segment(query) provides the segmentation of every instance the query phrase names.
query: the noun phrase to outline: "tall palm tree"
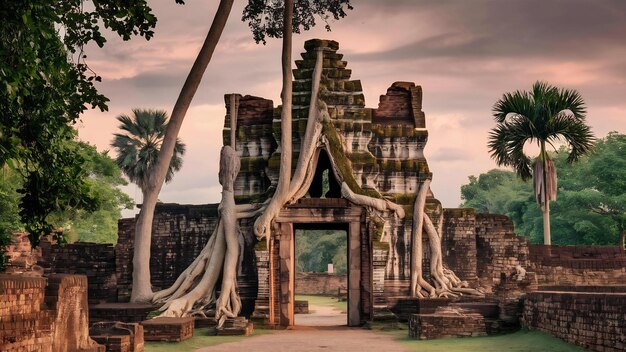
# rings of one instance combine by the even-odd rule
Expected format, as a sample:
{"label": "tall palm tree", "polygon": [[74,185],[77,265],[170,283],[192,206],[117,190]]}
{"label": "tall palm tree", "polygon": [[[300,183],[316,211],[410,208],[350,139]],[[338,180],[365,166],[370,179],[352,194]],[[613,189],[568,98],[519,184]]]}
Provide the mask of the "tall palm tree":
{"label": "tall palm tree", "polygon": [[[117,153],[116,162],[126,176],[144,192],[156,165],[168,122],[167,111],[161,110],[132,109],[132,116],[121,115],[116,118],[120,123],[119,128],[124,133],[116,133],[112,145]],[[178,138],[174,150],[174,154],[170,162],[165,181],[171,181],[173,174],[182,167],[182,157],[185,152],[185,146]]]}
{"label": "tall palm tree", "polygon": [[[554,143],[565,142],[569,147],[568,162],[573,163],[592,148],[595,138],[585,121],[586,111],[584,100],[576,90],[560,89],[543,82],[536,82],[530,91],[516,91],[512,93],[505,93],[501,99],[496,102],[493,108],[493,115],[497,125],[490,131],[489,144],[491,156],[501,166],[511,166],[523,180],[533,179],[536,200],[541,205],[543,213],[544,244],[550,245],[550,237],[549,202],[556,199],[557,180],[554,162],[550,159],[546,144],[554,147]],[[538,156],[532,159],[524,153],[524,146],[528,143],[536,143],[540,150]]]}

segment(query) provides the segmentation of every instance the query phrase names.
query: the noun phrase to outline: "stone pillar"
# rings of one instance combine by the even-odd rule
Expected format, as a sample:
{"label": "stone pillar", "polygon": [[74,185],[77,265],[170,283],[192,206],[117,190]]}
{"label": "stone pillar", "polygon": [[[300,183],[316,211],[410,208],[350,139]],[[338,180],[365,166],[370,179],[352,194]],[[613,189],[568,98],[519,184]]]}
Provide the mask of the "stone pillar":
{"label": "stone pillar", "polygon": [[293,227],[291,223],[281,223],[280,226],[280,287],[280,326],[290,326],[294,325],[294,273],[295,269],[294,260],[294,252]]}
{"label": "stone pillar", "polygon": [[348,237],[349,235],[348,246],[348,264],[349,268],[348,281],[348,326],[359,326],[360,322],[361,302],[360,298],[361,278],[361,262],[360,239],[360,224],[357,222],[351,222],[349,226]]}

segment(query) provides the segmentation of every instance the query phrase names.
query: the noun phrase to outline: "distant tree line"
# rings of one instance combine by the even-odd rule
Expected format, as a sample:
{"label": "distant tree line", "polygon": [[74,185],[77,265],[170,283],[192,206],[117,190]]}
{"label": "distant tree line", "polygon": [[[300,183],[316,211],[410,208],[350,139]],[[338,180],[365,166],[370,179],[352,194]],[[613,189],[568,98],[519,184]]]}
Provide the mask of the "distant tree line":
{"label": "distant tree line", "polygon": [[[93,206],[88,208],[82,207],[65,207],[50,213],[46,218],[47,222],[56,224],[64,230],[66,236],[60,238],[72,241],[79,241],[103,243],[117,243],[117,222],[121,217],[121,209],[132,209],[134,202],[129,196],[120,190],[118,186],[127,185],[119,168],[107,152],[98,152],[95,147],[84,142],[72,141],[64,141],[65,148],[71,149],[72,153],[78,157],[81,172],[75,181],[83,185],[85,191],[93,201]],[[0,247],[10,244],[11,234],[16,231],[24,231],[25,227],[21,220],[19,203],[23,193],[24,184],[27,180],[26,171],[19,167],[11,167],[4,165],[0,171]]]}
{"label": "distant tree line", "polygon": [[327,264],[332,263],[334,267],[334,273],[342,275],[347,273],[347,235],[346,231],[338,230],[296,230],[295,242],[296,268],[297,272],[327,272]]}
{"label": "distant tree line", "polygon": [[[552,236],[554,244],[565,245],[610,245],[623,244],[626,225],[626,135],[611,131],[604,139],[598,140],[590,154],[581,158],[579,163],[571,164],[567,162],[568,151],[564,147],[551,153],[558,171],[558,199],[552,203]],[[541,244],[543,237],[542,214],[540,208],[536,205],[532,182],[523,182],[514,172],[498,169],[494,169],[478,176],[469,176],[469,184],[461,186],[462,207],[475,208],[477,212],[500,214],[508,215],[513,221],[518,234],[530,237],[532,242]]]}

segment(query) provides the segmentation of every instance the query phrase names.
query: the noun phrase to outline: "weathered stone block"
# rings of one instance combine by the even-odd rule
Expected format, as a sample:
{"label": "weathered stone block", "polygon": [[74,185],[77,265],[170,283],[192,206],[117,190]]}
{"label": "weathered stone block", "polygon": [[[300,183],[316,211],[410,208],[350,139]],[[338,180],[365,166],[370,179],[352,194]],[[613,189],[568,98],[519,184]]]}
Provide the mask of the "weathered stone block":
{"label": "weathered stone block", "polygon": [[141,324],[144,329],[144,341],[156,341],[179,342],[193,337],[194,329],[194,317],[159,317],[152,319],[143,321]]}

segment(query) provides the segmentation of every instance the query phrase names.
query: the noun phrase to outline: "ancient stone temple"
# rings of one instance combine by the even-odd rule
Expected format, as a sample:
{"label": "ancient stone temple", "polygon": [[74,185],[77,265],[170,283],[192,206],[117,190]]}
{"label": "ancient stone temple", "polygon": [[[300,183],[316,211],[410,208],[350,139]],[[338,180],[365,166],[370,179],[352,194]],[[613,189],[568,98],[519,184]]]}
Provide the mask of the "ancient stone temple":
{"label": "ancient stone temple", "polygon": [[[295,170],[306,128],[311,97],[312,74],[316,63],[316,51],[323,50],[323,66],[319,97],[326,105],[330,119],[324,123],[322,138],[326,143],[318,143],[312,165],[312,179],[308,180],[306,194],[283,208],[275,220],[270,241],[257,244],[254,249],[258,286],[255,314],[266,316],[271,323],[289,325],[293,322],[294,228],[327,228],[347,230],[349,241],[349,325],[356,325],[373,317],[377,304],[385,305],[385,289],[396,295],[407,294],[410,271],[410,236],[412,223],[410,215],[402,219],[392,212],[376,214],[343,198],[341,190],[342,182],[366,195],[387,199],[402,207],[405,214],[411,214],[416,195],[420,185],[432,176],[423,152],[428,136],[422,105],[422,88],[410,82],[394,82],[380,98],[377,108],[366,108],[361,82],[353,78],[336,41],[308,40],[294,70],[293,115],[293,166]],[[225,99],[227,112],[224,130],[224,145],[230,144],[230,117],[233,109],[237,109],[236,149],[241,158],[242,166],[236,181],[235,191],[237,203],[260,203],[270,197],[277,182],[280,159],[280,107],[275,108],[270,100],[251,96],[227,95]],[[430,194],[427,200],[427,211],[436,225],[443,215],[440,203]],[[247,243],[255,242],[248,223],[244,235]],[[328,180],[328,190],[323,193],[322,186],[325,173]]]}

